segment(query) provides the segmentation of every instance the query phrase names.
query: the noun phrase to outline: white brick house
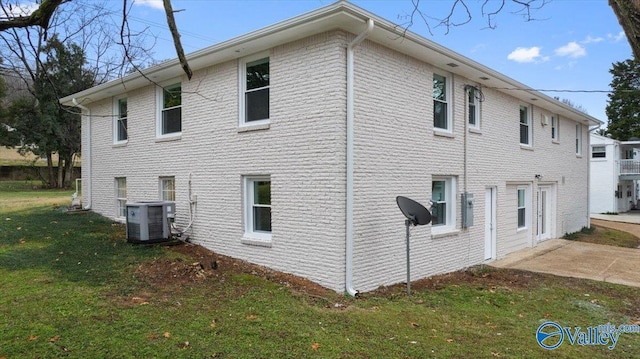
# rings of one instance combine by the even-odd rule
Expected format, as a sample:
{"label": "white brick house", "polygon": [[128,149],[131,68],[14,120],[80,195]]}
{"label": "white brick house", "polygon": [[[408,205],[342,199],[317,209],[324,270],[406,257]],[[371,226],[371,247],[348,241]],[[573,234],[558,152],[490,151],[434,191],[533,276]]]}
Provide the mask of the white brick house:
{"label": "white brick house", "polygon": [[590,213],[613,213],[626,212],[637,207],[638,193],[640,189],[637,183],[640,179],[640,140],[621,141],[591,133],[590,138]]}
{"label": "white brick house", "polygon": [[[338,291],[366,291],[405,280],[405,221],[394,200],[400,194],[425,204],[433,197],[437,207],[437,223],[412,229],[412,278],[419,278],[482,263],[588,225],[588,127],[600,122],[520,83],[411,32],[404,34],[393,24],[347,2],[340,2],[188,55],[194,78],[187,80],[176,59],[145,70],[145,76],[134,74],[61,99],[61,103],[83,108],[83,205],[105,216],[122,219],[124,202],[167,198],[176,200],[178,226],[188,226],[190,201],[194,204],[190,239],[214,251],[301,276]],[[474,194],[473,225],[462,228],[460,199],[463,192]]]}

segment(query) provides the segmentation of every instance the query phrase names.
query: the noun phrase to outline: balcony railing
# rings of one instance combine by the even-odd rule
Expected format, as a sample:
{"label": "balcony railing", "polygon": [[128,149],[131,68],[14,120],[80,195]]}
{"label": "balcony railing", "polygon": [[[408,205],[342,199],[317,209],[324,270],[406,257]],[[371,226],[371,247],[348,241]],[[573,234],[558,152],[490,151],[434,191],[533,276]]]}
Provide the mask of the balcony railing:
{"label": "balcony railing", "polygon": [[632,160],[620,160],[620,175],[639,175],[640,173],[640,160],[636,160],[630,159]]}

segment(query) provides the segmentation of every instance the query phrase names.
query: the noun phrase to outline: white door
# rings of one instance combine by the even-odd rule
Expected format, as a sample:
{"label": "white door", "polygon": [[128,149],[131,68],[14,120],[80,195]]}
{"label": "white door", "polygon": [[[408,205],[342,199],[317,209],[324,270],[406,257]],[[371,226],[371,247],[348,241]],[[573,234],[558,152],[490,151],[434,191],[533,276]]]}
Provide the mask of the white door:
{"label": "white door", "polygon": [[538,227],[537,225],[538,232],[538,240],[541,241],[551,238],[552,210],[553,196],[552,188],[549,186],[538,186]]}
{"label": "white door", "polygon": [[485,260],[496,259],[497,225],[497,187],[486,188],[485,195],[485,247],[484,256]]}

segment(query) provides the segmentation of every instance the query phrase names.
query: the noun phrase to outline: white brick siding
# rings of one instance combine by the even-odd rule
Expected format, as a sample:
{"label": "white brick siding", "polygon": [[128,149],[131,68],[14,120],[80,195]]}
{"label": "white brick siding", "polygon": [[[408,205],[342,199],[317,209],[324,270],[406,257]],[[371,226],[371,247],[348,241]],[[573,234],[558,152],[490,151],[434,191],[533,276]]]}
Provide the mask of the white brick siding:
{"label": "white brick siding", "polygon": [[[196,72],[192,81],[182,81],[182,136],[174,141],[156,141],[155,87],[151,85],[128,93],[129,140],[126,146],[112,146],[112,99],[92,104],[92,208],[97,212],[113,218],[115,211],[114,177],[126,177],[128,201],[158,199],[158,177],[176,176],[177,225],[184,226],[189,222],[188,183],[197,199],[192,240],[220,253],[302,276],[340,292],[345,288],[345,169],[346,45],[354,36],[333,30],[270,49],[270,128],[248,132],[238,130],[238,61],[227,61]],[[523,234],[517,231],[516,200],[511,185],[519,182],[531,185],[532,208],[536,209],[536,174],[542,175],[541,182],[556,185],[557,199],[555,236],[578,230],[587,223],[587,128],[583,132],[583,158],[575,155],[574,143],[575,123],[561,117],[559,143],[551,143],[550,126],[541,126],[540,113],[549,114],[533,104],[531,150],[519,146],[519,105],[523,103],[497,90],[482,88],[486,100],[481,103],[480,131],[467,133],[467,179],[464,175],[465,99],[464,84],[476,84],[458,76],[453,76],[453,131],[451,136],[436,135],[433,130],[432,76],[434,68],[429,64],[401,54],[367,40],[356,48],[355,61],[354,288],[363,291],[405,280],[405,245],[404,218],[396,206],[395,197],[402,194],[426,204],[431,197],[432,176],[456,176],[457,231],[444,235],[432,236],[430,225],[412,229],[412,278],[416,279],[480,263],[484,260],[484,194],[486,187],[497,186],[498,210],[497,250],[499,258],[516,249],[535,244],[535,227]],[[271,247],[243,244],[242,179],[243,175],[271,175],[272,237]],[[463,230],[460,224],[460,197],[466,180],[468,192],[475,194],[474,226]],[[83,153],[87,153],[87,128],[83,125]],[[83,177],[88,178],[88,156],[84,156]]]}

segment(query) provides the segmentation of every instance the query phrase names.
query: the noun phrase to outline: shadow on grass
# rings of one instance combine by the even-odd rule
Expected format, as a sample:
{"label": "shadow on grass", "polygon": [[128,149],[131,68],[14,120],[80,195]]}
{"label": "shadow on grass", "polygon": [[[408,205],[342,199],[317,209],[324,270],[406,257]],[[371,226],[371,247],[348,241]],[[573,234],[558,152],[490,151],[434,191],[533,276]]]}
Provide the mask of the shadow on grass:
{"label": "shadow on grass", "polygon": [[130,245],[125,240],[125,230],[123,225],[112,222],[105,218],[93,213],[68,213],[63,210],[49,207],[45,208],[38,208],[3,214],[0,218],[0,270],[5,271],[41,270],[48,273],[57,280],[65,280],[75,282],[82,282],[89,285],[102,285],[118,281],[121,276],[126,275],[131,267],[141,261],[161,254],[161,248]]}

